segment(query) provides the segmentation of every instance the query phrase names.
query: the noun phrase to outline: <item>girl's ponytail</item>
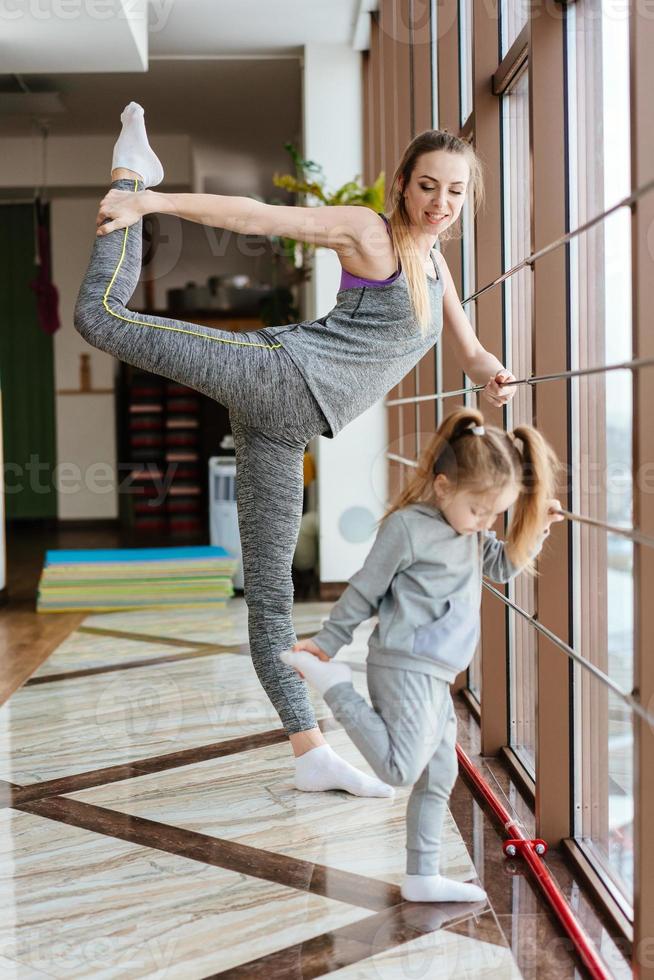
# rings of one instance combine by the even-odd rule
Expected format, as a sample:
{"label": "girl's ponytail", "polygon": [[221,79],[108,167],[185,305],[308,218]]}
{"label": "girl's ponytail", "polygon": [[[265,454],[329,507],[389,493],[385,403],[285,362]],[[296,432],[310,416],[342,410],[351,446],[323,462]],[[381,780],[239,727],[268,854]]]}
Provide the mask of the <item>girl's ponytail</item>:
{"label": "girl's ponytail", "polygon": [[[513,508],[511,521],[506,542],[506,549],[508,556],[514,565],[533,575],[534,563],[531,557],[543,529],[548,500],[555,495],[557,474],[560,464],[551,446],[533,426],[523,425],[516,428],[508,436],[512,441],[521,459],[522,471],[521,489]],[[521,447],[515,443],[521,441]]]}
{"label": "girl's ponytail", "polygon": [[398,493],[381,519],[383,520],[395,511],[417,501],[426,501],[432,499],[434,477],[439,472],[444,472],[453,483],[458,482],[458,460],[452,448],[457,442],[464,431],[474,425],[484,425],[483,414],[475,409],[462,407],[455,410],[446,417],[420,454],[417,465],[403,490]]}

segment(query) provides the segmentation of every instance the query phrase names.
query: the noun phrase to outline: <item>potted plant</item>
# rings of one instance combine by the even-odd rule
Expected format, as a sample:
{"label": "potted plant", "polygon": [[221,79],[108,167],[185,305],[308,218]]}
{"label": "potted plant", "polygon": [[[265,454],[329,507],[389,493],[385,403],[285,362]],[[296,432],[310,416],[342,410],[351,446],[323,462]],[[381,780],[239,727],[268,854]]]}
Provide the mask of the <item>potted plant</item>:
{"label": "potted plant", "polygon": [[[369,207],[378,212],[383,211],[385,178],[383,170],[370,187],[359,183],[360,174],[331,193],[326,190],[324,172],[322,166],[313,161],[303,159],[295,146],[288,141],[283,146],[291,156],[295,169],[295,174],[275,174],[272,181],[275,185],[296,195],[296,204],[349,205],[360,205]],[[310,280],[313,270],[313,255],[317,246],[281,236],[269,236],[273,246],[272,294],[261,304],[260,315],[266,325],[280,325],[297,321],[300,315],[296,300],[296,287]],[[277,204],[285,203],[276,198],[272,198],[266,203]]]}

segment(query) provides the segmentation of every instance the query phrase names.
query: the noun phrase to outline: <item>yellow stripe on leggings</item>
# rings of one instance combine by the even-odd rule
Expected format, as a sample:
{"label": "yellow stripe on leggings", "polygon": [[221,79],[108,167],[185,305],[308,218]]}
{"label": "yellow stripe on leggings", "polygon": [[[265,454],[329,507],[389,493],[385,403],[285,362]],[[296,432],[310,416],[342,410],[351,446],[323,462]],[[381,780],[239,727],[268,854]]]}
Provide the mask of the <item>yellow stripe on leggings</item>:
{"label": "yellow stripe on leggings", "polygon": [[[123,321],[169,331],[179,332],[200,337],[206,340],[241,346],[250,346],[272,350],[283,347],[282,343],[270,344],[246,342],[226,339],[183,328],[151,323],[147,321],[127,318],[115,313],[108,305],[109,295],[124,258],[129,227],[125,229],[122,251],[119,262],[110,281],[103,297],[103,306],[109,314]],[[135,180],[135,193],[138,188],[138,181]]]}

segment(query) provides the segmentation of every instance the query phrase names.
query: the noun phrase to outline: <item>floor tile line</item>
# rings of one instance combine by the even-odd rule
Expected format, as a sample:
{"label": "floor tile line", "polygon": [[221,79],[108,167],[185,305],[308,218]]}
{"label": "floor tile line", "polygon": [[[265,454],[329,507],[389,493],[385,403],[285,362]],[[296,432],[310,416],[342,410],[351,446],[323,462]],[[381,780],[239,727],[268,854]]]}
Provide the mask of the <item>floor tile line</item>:
{"label": "floor tile line", "polygon": [[246,736],[242,736],[160,755],[135,760],[125,763],[61,777],[33,784],[24,784],[15,798],[15,803],[25,803],[71,793],[153,773],[165,771],[271,745],[285,741],[287,737],[285,730],[281,728]]}
{"label": "floor tile line", "polygon": [[[206,657],[227,654],[250,656],[249,643],[236,643],[231,645],[203,644],[189,639],[189,641],[169,643],[175,646],[192,647],[177,654],[162,655],[157,657],[142,658],[117,664],[115,663],[48,674],[31,676],[23,686],[28,687],[100,674]],[[101,631],[89,628],[80,628],[76,632],[98,635],[111,635],[118,639],[140,640],[144,642],[163,643],[167,642],[164,638],[139,636],[112,631]],[[306,638],[315,634],[298,634],[298,640]]]}
{"label": "floor tile line", "polygon": [[[510,939],[506,934],[499,921],[495,910],[489,899],[486,909],[482,912],[469,917],[475,919],[475,924],[479,927],[478,919],[490,917],[497,931],[496,937],[499,941],[495,941],[485,932],[482,942],[509,950],[515,961],[515,958],[511,944]],[[466,935],[464,928],[468,922],[468,918],[459,922],[450,924],[444,927],[449,931],[453,931],[460,935]],[[546,915],[546,910],[535,914],[542,915]]]}
{"label": "floor tile line", "polygon": [[[164,636],[112,629],[103,627],[80,626],[74,632],[80,632],[89,635],[108,637],[146,643],[155,643],[163,645],[188,647],[190,646],[200,649],[205,647],[214,648],[221,645],[206,641],[196,640],[189,638]],[[298,640],[312,637],[318,632],[319,626],[316,630],[308,633],[296,634]],[[232,646],[239,646],[238,642]]]}
{"label": "floor tile line", "polygon": [[[12,801],[3,805],[10,806],[72,793],[150,774],[178,768],[281,743],[287,740],[288,736],[283,727],[249,735],[241,736],[161,755],[143,758],[124,763],[31,784],[13,785]],[[322,732],[335,730],[341,727],[334,719],[328,718],[317,721]]]}
{"label": "floor tile line", "polygon": [[107,637],[146,643],[154,643],[163,645],[188,647],[193,646],[199,649],[206,647],[216,647],[215,643],[197,640],[143,633],[99,627],[83,626],[77,628],[76,632],[92,636]]}
{"label": "floor tile line", "polygon": [[232,841],[165,824],[65,797],[58,796],[29,803],[20,803],[15,809],[106,836],[180,856],[190,860],[224,869],[306,892],[311,892],[352,906],[379,911],[402,902],[398,886],[375,879]]}
{"label": "floor tile line", "polygon": [[249,650],[244,651],[231,647],[217,647],[211,648],[186,651],[176,654],[162,655],[155,657],[137,659],[117,664],[110,664],[72,670],[58,673],[39,675],[30,678],[25,685],[27,687],[49,683],[74,679],[94,675],[182,661],[226,654],[249,654]]}
{"label": "floor tile line", "polygon": [[0,809],[11,808],[18,794],[22,789],[22,787],[6,780],[0,780]]}
{"label": "floor tile line", "polygon": [[376,954],[389,951],[430,933],[456,925],[476,916],[467,910],[460,912],[460,905],[440,903],[431,905],[401,902],[396,905],[347,925],[327,932],[223,971],[206,976],[205,980],[311,980],[370,958]]}

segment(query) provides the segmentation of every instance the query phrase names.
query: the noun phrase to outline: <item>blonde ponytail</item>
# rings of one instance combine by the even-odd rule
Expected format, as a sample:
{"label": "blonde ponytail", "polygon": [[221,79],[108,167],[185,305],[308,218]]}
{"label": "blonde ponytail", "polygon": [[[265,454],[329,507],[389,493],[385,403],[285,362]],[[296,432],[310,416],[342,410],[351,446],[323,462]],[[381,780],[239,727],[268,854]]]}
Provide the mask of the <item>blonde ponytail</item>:
{"label": "blonde ponytail", "polygon": [[521,440],[522,450],[516,446],[521,462],[521,489],[514,506],[506,543],[507,555],[515,566],[530,574],[534,574],[534,562],[530,556],[543,529],[548,501],[555,495],[557,475],[560,465],[554,451],[537,429],[527,424],[516,428],[508,436],[514,440]]}

